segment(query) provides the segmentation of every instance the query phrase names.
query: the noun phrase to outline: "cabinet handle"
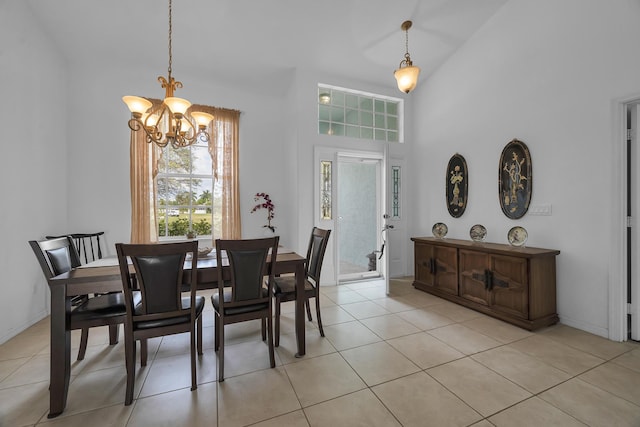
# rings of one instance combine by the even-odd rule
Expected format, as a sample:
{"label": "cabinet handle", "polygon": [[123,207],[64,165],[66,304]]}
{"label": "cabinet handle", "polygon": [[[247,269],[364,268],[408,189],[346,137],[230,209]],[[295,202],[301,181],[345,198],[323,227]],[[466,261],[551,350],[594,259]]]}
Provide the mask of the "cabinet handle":
{"label": "cabinet handle", "polygon": [[488,290],[492,290],[494,285],[493,281],[494,281],[493,273],[491,270],[487,270],[487,288]]}
{"label": "cabinet handle", "polygon": [[435,258],[431,258],[431,273],[434,275],[438,274],[437,273],[438,268],[437,261]]}

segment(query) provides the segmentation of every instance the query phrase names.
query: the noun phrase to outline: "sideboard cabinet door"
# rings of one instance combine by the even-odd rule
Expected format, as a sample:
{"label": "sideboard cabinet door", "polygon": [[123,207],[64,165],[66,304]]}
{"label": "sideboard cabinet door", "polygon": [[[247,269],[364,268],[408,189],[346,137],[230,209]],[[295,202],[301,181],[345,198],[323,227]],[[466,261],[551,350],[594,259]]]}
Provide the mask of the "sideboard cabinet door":
{"label": "sideboard cabinet door", "polygon": [[490,258],[489,273],[489,284],[491,299],[490,303],[493,309],[497,311],[501,311],[507,314],[525,319],[528,319],[528,298],[527,259],[500,255],[492,255]]}
{"label": "sideboard cabinet door", "polygon": [[432,245],[416,244],[414,253],[415,257],[415,279],[421,284],[429,288],[454,295],[458,295],[458,267],[457,250],[454,248]]}

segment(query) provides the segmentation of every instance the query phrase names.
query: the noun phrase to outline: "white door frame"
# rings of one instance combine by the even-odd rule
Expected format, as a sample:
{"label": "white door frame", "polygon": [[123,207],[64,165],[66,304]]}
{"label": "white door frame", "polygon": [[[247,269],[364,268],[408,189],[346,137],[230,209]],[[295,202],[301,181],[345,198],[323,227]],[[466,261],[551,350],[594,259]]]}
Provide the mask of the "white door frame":
{"label": "white door frame", "polygon": [[[640,102],[640,94],[631,97],[615,100],[613,104],[612,137],[613,144],[612,187],[610,204],[612,212],[610,247],[612,248],[609,261],[609,284],[608,291],[609,301],[608,338],[615,341],[626,341],[628,332],[627,321],[627,270],[628,264],[627,260],[626,235],[627,217],[626,212],[627,176],[628,170],[627,166],[626,143],[627,105],[636,102]],[[639,298],[640,284],[635,279],[632,291],[634,298],[632,310],[635,315],[633,328],[636,333],[640,332],[636,326],[640,326],[640,302]],[[640,213],[638,209],[638,201],[639,197],[635,197],[633,228],[633,240],[637,242],[639,237],[638,223],[637,219]],[[635,166],[640,165],[637,150],[635,156]],[[635,190],[638,195],[638,180],[636,175]],[[637,249],[633,259],[638,260],[639,255]],[[635,262],[636,268],[639,264]]]}

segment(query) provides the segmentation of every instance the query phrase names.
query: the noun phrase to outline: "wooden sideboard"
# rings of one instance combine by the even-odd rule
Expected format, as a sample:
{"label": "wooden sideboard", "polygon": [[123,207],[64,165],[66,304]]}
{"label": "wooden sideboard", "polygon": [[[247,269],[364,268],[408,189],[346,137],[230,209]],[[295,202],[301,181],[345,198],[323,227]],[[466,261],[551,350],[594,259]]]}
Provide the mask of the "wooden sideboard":
{"label": "wooden sideboard", "polygon": [[529,247],[513,247],[508,245],[451,239],[440,239],[432,237],[414,237],[415,276],[413,284],[416,288],[529,330],[533,330],[557,323],[559,319],[556,310],[556,257],[561,251]]}

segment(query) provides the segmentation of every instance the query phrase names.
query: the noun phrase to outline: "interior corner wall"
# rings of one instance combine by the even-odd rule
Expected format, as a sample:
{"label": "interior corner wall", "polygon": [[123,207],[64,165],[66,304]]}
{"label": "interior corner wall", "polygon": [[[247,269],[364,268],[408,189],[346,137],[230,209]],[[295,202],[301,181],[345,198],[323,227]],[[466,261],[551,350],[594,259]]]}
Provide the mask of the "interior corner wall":
{"label": "interior corner wall", "polygon": [[0,2],[0,69],[3,85],[3,101],[0,105],[0,114],[5,134],[0,179],[3,204],[0,210],[0,233],[4,242],[0,248],[0,286],[2,293],[0,300],[0,345],[48,314],[49,289],[41,270],[27,240],[36,240],[63,229],[67,220],[66,127],[67,123],[66,106],[66,66],[49,37],[41,31],[26,3],[19,1]]}
{"label": "interior corner wall", "polygon": [[[561,250],[557,260],[557,308],[562,323],[606,337],[610,334],[608,322],[608,288],[620,283],[609,283],[611,243],[613,200],[621,200],[620,184],[612,179],[618,161],[612,127],[617,125],[613,117],[615,100],[640,93],[640,56],[635,54],[640,36],[640,2],[633,0],[509,0],[488,22],[415,92],[417,118],[414,129],[417,139],[411,159],[412,180],[428,188],[417,200],[411,235],[430,235],[433,222],[445,222],[449,227],[448,237],[468,239],[470,227],[482,223],[488,230],[487,241],[505,244],[508,230],[517,224],[528,229],[528,245]],[[501,211],[498,201],[498,161],[504,146],[515,137],[526,143],[531,153],[533,174],[531,206],[551,205],[551,216],[535,216],[529,213],[519,220],[508,219]],[[462,154],[468,163],[469,193],[467,208],[462,218],[453,219],[447,212],[444,193],[447,163],[454,153]]]}

